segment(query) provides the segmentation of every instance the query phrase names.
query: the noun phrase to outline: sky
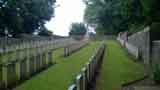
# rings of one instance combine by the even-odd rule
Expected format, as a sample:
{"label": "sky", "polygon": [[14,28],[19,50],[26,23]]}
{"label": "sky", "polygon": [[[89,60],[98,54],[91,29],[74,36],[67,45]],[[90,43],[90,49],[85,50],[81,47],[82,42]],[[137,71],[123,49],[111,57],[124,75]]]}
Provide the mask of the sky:
{"label": "sky", "polygon": [[50,20],[50,21],[46,23],[46,27],[50,30],[54,32],[54,34],[64,36],[68,36],[69,29],[72,22],[83,22],[83,17],[85,8],[85,4],[81,1],[83,0],[57,0],[56,5],[60,5],[59,6],[55,8],[55,17]]}

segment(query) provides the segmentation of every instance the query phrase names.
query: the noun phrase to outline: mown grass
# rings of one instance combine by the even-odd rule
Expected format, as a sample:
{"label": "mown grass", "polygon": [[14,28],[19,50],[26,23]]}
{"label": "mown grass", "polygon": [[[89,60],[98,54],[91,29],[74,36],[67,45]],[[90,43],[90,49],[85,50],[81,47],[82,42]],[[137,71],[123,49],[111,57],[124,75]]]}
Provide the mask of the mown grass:
{"label": "mown grass", "polygon": [[93,54],[96,48],[98,47],[99,43],[100,42],[94,42],[96,43],[92,43],[88,46],[77,52],[66,58],[62,57],[63,53],[63,49],[60,49],[54,52],[54,60],[58,63],[51,67],[47,70],[41,73],[29,80],[24,83],[16,88],[16,90],[67,90],[68,86],[72,84],[77,74],[78,75],[80,73],[81,69]]}
{"label": "mown grass", "polygon": [[145,74],[143,65],[139,64],[138,64],[132,60],[132,59],[128,57],[126,53],[116,41],[108,41],[107,43],[107,47],[104,59],[104,61],[101,72],[99,79],[97,82],[97,90],[121,90],[121,85],[134,80],[142,78]]}

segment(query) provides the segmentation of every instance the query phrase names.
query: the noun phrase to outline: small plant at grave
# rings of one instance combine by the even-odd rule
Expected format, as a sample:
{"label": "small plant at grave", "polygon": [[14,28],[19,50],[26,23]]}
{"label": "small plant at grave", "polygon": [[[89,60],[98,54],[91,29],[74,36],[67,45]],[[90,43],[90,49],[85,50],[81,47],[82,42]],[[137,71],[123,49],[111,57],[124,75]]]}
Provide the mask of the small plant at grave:
{"label": "small plant at grave", "polygon": [[153,78],[156,84],[160,84],[160,65],[156,64],[153,69],[154,69],[153,72]]}

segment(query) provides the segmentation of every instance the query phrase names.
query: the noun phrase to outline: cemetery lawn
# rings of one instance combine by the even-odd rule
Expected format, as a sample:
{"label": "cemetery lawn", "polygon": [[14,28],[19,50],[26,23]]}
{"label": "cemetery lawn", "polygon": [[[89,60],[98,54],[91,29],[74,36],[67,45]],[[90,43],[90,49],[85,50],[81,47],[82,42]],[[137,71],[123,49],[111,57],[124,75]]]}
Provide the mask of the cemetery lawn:
{"label": "cemetery lawn", "polygon": [[73,82],[76,77],[80,72],[83,66],[88,62],[90,57],[94,54],[95,50],[100,44],[100,42],[94,42],[92,43],[91,43],[87,46],[79,51],[66,58],[62,57],[63,53],[63,49],[59,49],[55,51],[53,57],[54,55],[54,59],[56,62],[56,64],[51,67],[43,72],[35,76],[29,80],[23,83],[14,90],[67,90],[68,88]]}
{"label": "cemetery lawn", "polygon": [[144,66],[135,62],[130,58],[127,55],[125,50],[123,50],[117,41],[108,41],[104,59],[100,75],[97,81],[97,83],[96,90],[121,90],[121,85],[131,81],[133,81],[144,77],[145,73],[144,72]]}

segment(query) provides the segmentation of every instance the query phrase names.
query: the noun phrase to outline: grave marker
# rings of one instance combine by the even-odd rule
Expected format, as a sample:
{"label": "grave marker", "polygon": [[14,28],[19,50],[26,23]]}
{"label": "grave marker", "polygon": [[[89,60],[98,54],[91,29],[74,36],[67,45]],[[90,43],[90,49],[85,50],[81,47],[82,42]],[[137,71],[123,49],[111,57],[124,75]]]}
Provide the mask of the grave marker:
{"label": "grave marker", "polygon": [[84,68],[82,68],[83,81],[83,90],[87,90],[87,82],[88,84],[87,77],[87,70],[85,66]]}
{"label": "grave marker", "polygon": [[16,63],[15,62],[11,62],[9,63],[4,65],[3,68],[3,77],[5,84],[6,87],[9,87],[15,84],[16,84],[17,79],[16,70]]}
{"label": "grave marker", "polygon": [[36,71],[40,71],[41,67],[40,54],[39,54],[37,55],[36,56],[36,61],[35,59],[36,63]]}
{"label": "grave marker", "polygon": [[30,69],[29,68],[30,75],[32,75],[36,72],[35,68],[36,70],[35,66],[34,62],[35,62],[34,56],[33,55],[30,59],[29,65]]}
{"label": "grave marker", "polygon": [[90,81],[90,69],[89,64],[88,62],[86,66],[87,70],[86,68],[87,72],[87,80],[89,84]]}
{"label": "grave marker", "polygon": [[18,75],[19,77],[18,76],[19,80],[23,80],[27,78],[27,58],[23,58],[25,59],[18,61]]}
{"label": "grave marker", "polygon": [[83,90],[84,89],[83,82],[83,75],[81,74],[77,76],[76,80],[77,90]]}
{"label": "grave marker", "polygon": [[43,53],[42,56],[42,63],[44,69],[46,66],[46,53]]}
{"label": "grave marker", "polygon": [[3,75],[2,70],[2,64],[0,64],[0,89],[3,88],[3,84],[2,73]]}
{"label": "grave marker", "polygon": [[77,90],[77,88],[75,84],[71,85],[68,89],[69,90]]}
{"label": "grave marker", "polygon": [[52,55],[52,51],[49,51],[48,54],[48,61],[49,65],[53,64],[52,59],[53,61]]}

